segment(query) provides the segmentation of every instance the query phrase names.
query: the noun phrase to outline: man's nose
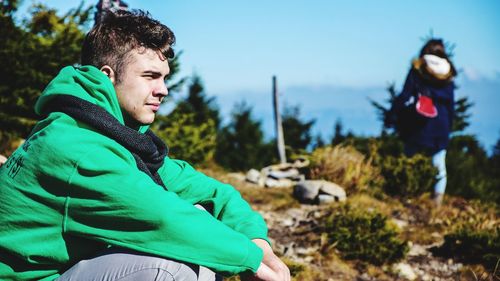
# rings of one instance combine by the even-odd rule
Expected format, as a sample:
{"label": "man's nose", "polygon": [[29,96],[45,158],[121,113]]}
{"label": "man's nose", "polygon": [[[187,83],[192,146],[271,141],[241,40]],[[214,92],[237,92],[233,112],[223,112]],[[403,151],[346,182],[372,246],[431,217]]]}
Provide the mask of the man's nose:
{"label": "man's nose", "polygon": [[154,92],[154,96],[158,96],[162,98],[168,95],[168,89],[166,83],[162,81],[162,83],[161,81],[157,87],[156,87]]}

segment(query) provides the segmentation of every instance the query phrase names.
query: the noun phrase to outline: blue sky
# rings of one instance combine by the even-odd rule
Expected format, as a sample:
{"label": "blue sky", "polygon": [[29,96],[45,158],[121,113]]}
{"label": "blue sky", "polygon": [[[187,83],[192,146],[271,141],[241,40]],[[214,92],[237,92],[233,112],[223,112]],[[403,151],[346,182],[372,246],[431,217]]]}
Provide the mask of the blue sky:
{"label": "blue sky", "polygon": [[[277,75],[282,102],[288,105],[300,105],[303,118],[317,120],[314,130],[327,138],[331,137],[335,120],[341,119],[345,127],[358,134],[373,135],[380,131],[380,125],[367,98],[381,100],[386,97],[385,86],[393,80],[400,89],[408,70],[411,59],[415,57],[423,44],[422,38],[428,36],[432,30],[435,37],[441,37],[455,45],[453,61],[461,72],[457,80],[457,96],[468,96],[475,104],[468,133],[476,134],[488,151],[500,136],[500,111],[496,109],[500,104],[500,1],[473,0],[409,1],[384,0],[320,1],[266,1],[262,0],[244,1],[217,0],[165,1],[127,0],[130,7],[146,10],[173,30],[177,37],[176,49],[184,51],[181,57],[182,76],[196,73],[202,77],[208,95],[215,96],[222,112],[227,116],[235,103],[244,100],[254,106],[255,117],[262,120],[267,135],[272,137],[271,76]],[[63,11],[78,5],[77,1],[46,0],[38,1]],[[26,6],[32,1],[24,0]],[[85,1],[89,5],[97,2]]]}

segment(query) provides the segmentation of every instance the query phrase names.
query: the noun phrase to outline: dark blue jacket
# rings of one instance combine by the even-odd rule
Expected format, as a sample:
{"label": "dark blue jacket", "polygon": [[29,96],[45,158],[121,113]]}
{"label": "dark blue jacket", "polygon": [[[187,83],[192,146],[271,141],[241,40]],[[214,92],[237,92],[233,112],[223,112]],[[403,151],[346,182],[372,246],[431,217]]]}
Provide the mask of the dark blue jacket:
{"label": "dark blue jacket", "polygon": [[[396,128],[405,143],[413,144],[428,149],[432,152],[436,152],[447,148],[449,141],[449,136],[451,131],[454,112],[454,90],[455,86],[453,82],[439,83],[433,83],[423,79],[413,67],[408,75],[402,92],[396,97],[391,110],[396,116],[397,122]],[[429,118],[419,115],[415,110],[415,104],[419,93],[427,95],[431,97],[436,108],[439,114],[434,118]]]}

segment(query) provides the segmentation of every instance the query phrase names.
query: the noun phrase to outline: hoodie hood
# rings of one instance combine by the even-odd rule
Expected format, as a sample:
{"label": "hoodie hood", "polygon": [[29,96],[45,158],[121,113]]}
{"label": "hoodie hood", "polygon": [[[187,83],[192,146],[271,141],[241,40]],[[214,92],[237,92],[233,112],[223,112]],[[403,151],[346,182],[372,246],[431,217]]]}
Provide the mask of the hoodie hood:
{"label": "hoodie hood", "polygon": [[[45,112],[47,103],[54,97],[58,95],[71,95],[89,102],[101,107],[118,120],[120,124],[125,125],[124,120],[123,113],[120,107],[114,87],[109,78],[97,68],[93,66],[86,65],[79,67],[68,66],[62,69],[56,77],[50,82],[37,101],[35,105],[35,112],[39,115],[47,115],[51,112]],[[146,125],[139,128],[139,132],[143,133],[150,127]]]}

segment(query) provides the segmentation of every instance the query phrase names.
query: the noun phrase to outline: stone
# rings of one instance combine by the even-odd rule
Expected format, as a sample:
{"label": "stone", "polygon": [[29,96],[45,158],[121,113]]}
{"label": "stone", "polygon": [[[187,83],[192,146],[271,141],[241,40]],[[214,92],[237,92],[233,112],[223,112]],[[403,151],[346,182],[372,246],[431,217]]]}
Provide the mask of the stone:
{"label": "stone", "polygon": [[410,246],[410,249],[408,253],[408,256],[423,256],[427,255],[428,251],[422,246],[418,244],[414,244]]}
{"label": "stone", "polygon": [[259,184],[259,181],[261,176],[260,172],[255,169],[250,169],[247,173],[245,179],[246,177],[246,180],[252,183]]}
{"label": "stone", "polygon": [[408,222],[406,221],[395,218],[392,218],[392,221],[397,225],[399,229],[403,229],[407,227],[408,226]]}
{"label": "stone", "polygon": [[319,194],[318,197],[318,202],[320,205],[324,204],[328,204],[336,201],[334,196],[327,194]]}
{"label": "stone", "polygon": [[312,183],[315,181],[310,181],[306,180],[306,181],[299,182],[294,188],[294,196],[301,202],[314,202],[319,194],[320,187],[318,184]]}
{"label": "stone", "polygon": [[431,281],[432,279],[432,278],[429,274],[425,274],[420,278],[424,281]]}
{"label": "stone", "polygon": [[294,225],[295,224],[293,219],[289,218],[284,218],[286,219],[283,219],[281,223],[283,226],[290,227]]}
{"label": "stone", "polygon": [[321,183],[320,189],[320,193],[322,193],[330,195],[334,197],[335,197],[336,201],[345,201],[347,197],[346,198],[346,193],[344,189],[340,186],[332,182],[324,181],[320,181]]}
{"label": "stone", "polygon": [[292,180],[285,178],[280,179],[276,179],[269,177],[267,179],[266,177],[264,183],[265,187],[272,188],[279,187],[277,188],[286,187],[290,187],[294,185],[294,183]]}
{"label": "stone", "polygon": [[414,280],[418,277],[417,276],[412,268],[409,264],[405,263],[398,263],[395,267],[395,271],[397,272],[399,277],[408,280]]}
{"label": "stone", "polygon": [[328,195],[326,196],[321,196],[321,200],[325,203],[335,201],[346,201],[346,193],[344,189],[338,185],[334,183],[323,180],[305,180],[299,182],[294,189],[294,195],[300,202],[309,203],[320,203],[319,195]]}
{"label": "stone", "polygon": [[289,178],[293,178],[299,176],[299,171],[296,169],[295,169],[291,168],[293,169],[281,170],[270,170],[267,175],[276,179]]}

